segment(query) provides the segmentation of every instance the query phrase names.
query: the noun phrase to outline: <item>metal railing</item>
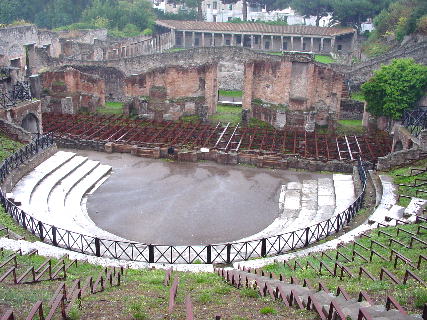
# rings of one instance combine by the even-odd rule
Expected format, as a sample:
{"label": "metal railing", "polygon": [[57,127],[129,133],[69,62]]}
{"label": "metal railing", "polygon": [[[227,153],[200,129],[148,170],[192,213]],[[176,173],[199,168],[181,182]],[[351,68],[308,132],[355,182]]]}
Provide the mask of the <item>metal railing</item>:
{"label": "metal railing", "polygon": [[[38,237],[44,242],[66,249],[94,256],[152,263],[232,263],[233,261],[246,260],[253,258],[272,256],[309,245],[341,230],[349,223],[361,207],[365,195],[366,183],[366,172],[362,163],[359,159],[358,172],[362,186],[361,191],[356,200],[345,210],[339,214],[319,223],[307,227],[271,237],[248,241],[206,245],[194,245],[182,246],[147,244],[103,239],[60,228],[41,221],[31,216],[22,210],[6,197],[2,190],[0,190],[0,202],[12,218],[22,227]],[[0,182],[1,184],[9,173],[42,149],[50,146],[54,143],[52,136],[41,136],[4,161],[0,168]]]}
{"label": "metal railing", "polygon": [[418,137],[421,131],[427,128],[427,108],[419,107],[414,109],[406,110],[404,111],[402,119],[402,125],[407,128],[410,132],[410,133],[416,137]]}
{"label": "metal railing", "polygon": [[10,108],[15,107],[18,102],[26,101],[32,99],[30,85],[28,82],[17,82],[9,92],[0,92],[0,107],[3,108]]}

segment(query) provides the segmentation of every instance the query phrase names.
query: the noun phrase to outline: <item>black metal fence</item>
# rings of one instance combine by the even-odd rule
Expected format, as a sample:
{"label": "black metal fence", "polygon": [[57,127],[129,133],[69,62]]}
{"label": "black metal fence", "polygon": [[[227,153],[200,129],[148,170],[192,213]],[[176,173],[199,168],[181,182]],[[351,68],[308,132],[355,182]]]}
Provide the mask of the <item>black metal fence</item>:
{"label": "black metal fence", "polygon": [[427,128],[427,108],[425,107],[419,107],[414,109],[406,110],[404,111],[402,119],[402,124],[409,130],[411,134],[417,137],[420,133],[423,130]]}
{"label": "black metal fence", "polygon": [[[241,242],[226,243],[222,244],[181,246],[147,244],[103,239],[59,228],[41,221],[24,212],[12,202],[8,200],[0,189],[0,201],[12,218],[19,223],[22,227],[38,237],[44,242],[66,249],[100,257],[155,263],[229,263],[236,261],[281,254],[288,251],[307,246],[341,230],[350,222],[362,205],[366,187],[366,172],[363,165],[359,160],[358,167],[358,173],[362,184],[361,192],[353,203],[345,210],[339,214],[329,219],[305,228],[266,238]],[[5,177],[13,170],[42,149],[50,146],[54,143],[52,136],[42,136],[4,161],[0,168],[0,184],[4,181]]]}
{"label": "black metal fence", "polygon": [[30,100],[32,99],[30,85],[28,82],[18,82],[11,88],[13,89],[8,92],[0,92],[0,107],[5,108],[10,108],[16,106],[16,104],[23,101]]}

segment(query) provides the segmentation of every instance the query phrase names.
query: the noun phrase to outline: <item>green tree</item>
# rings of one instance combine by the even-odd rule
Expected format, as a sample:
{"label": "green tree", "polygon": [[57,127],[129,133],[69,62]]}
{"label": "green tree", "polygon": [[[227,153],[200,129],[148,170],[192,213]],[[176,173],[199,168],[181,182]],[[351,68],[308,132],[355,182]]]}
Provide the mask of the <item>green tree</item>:
{"label": "green tree", "polygon": [[292,9],[296,10],[297,12],[305,17],[316,16],[316,26],[319,26],[320,19],[327,16],[333,10],[332,5],[332,0],[294,0],[291,4]]}
{"label": "green tree", "polygon": [[362,91],[367,102],[367,110],[372,114],[376,116],[387,116],[394,119],[400,119],[404,110],[413,107],[414,103],[422,96],[427,85],[427,66],[415,63],[412,58],[394,59],[391,64],[383,66],[375,72],[373,77],[367,82],[362,85]]}

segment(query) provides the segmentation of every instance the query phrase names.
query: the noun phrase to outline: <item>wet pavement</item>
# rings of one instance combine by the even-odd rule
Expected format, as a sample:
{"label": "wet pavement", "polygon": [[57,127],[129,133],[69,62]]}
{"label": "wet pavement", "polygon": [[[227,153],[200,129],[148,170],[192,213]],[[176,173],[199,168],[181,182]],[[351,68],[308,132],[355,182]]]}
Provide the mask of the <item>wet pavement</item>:
{"label": "wet pavement", "polygon": [[281,185],[291,181],[300,181],[329,175],[312,174],[304,172],[264,169],[242,166],[225,166],[210,162],[189,163],[185,162],[172,162],[135,157],[128,154],[110,154],[91,151],[70,150],[113,167],[113,174],[88,199],[87,206],[90,217],[98,226],[114,234],[130,240],[156,244],[190,245],[228,242],[257,233],[272,223],[279,213],[278,201]]}

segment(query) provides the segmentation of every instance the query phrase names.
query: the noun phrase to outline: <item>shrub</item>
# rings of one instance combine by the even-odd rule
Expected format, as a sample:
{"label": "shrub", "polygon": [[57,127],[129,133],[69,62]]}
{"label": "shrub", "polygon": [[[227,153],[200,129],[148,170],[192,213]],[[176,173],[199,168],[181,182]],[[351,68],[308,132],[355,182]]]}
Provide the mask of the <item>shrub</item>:
{"label": "shrub", "polygon": [[367,110],[372,114],[376,116],[387,116],[396,119],[400,119],[404,110],[413,107],[414,103],[423,95],[424,89],[427,85],[427,66],[415,63],[413,59],[403,58],[405,59],[394,59],[390,65],[385,65],[375,72],[374,76],[367,82],[362,85],[362,91],[367,102]]}

